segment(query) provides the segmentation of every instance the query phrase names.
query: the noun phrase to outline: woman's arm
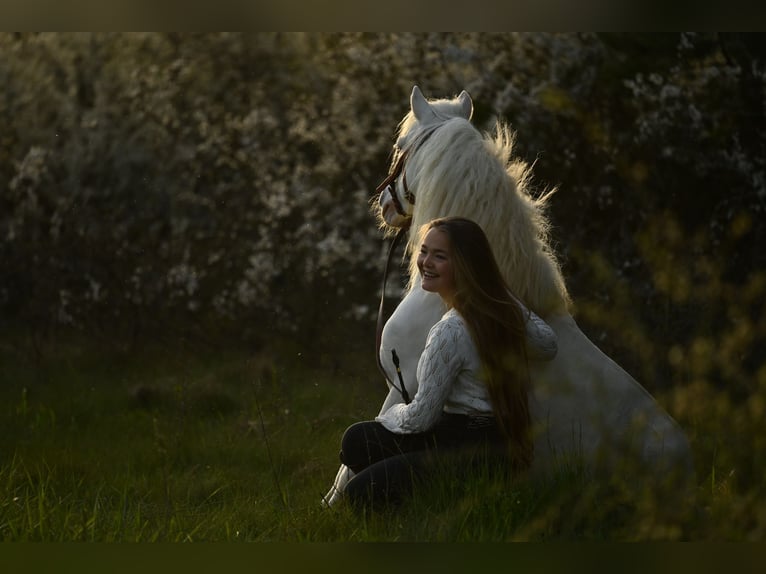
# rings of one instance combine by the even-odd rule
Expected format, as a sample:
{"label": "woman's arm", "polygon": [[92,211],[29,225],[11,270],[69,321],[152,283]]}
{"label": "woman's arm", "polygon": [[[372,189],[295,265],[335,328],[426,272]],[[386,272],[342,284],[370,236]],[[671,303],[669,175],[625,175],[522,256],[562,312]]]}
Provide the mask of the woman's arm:
{"label": "woman's arm", "polygon": [[436,324],[430,331],[424,351],[420,358],[417,371],[418,389],[411,403],[407,404],[396,404],[375,419],[392,432],[403,434],[424,432],[433,427],[440,417],[454,381],[464,364],[462,338],[469,335],[459,321],[443,320]]}

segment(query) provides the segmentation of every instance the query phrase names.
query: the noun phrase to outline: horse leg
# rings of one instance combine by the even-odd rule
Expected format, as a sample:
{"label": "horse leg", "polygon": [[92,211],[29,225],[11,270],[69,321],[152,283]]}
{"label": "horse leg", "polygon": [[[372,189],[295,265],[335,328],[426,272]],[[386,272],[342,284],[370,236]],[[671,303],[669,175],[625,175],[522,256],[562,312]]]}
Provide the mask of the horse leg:
{"label": "horse leg", "polygon": [[343,495],[347,484],[356,474],[348,467],[342,464],[340,467],[333,484],[327,494],[322,498],[321,505],[327,508],[331,507],[339,501]]}

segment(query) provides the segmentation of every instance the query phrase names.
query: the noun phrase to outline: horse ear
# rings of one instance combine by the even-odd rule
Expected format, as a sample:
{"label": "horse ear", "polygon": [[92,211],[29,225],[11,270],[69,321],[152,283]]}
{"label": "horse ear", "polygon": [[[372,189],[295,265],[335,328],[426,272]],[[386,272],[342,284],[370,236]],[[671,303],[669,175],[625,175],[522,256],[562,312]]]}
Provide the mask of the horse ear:
{"label": "horse ear", "polygon": [[464,90],[458,95],[458,102],[460,105],[460,110],[461,114],[465,119],[470,120],[472,116],[473,110],[473,104],[470,95]]}
{"label": "horse ear", "polygon": [[412,112],[417,120],[422,123],[426,123],[426,119],[436,117],[430,105],[425,98],[418,86],[416,84],[413,88],[410,100]]}

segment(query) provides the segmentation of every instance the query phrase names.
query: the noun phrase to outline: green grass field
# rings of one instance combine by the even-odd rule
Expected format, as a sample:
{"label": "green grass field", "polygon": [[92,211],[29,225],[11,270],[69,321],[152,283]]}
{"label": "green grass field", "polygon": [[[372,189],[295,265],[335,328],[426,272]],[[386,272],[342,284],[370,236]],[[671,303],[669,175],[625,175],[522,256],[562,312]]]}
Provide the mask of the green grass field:
{"label": "green grass field", "polygon": [[[694,395],[700,403],[678,420],[688,431],[695,451],[698,476],[691,503],[680,509],[648,490],[638,492],[627,489],[619,480],[596,484],[574,470],[535,483],[479,473],[465,481],[445,473],[434,486],[401,507],[378,513],[354,512],[344,506],[326,510],[318,504],[337,470],[338,439],[348,424],[375,414],[384,394],[383,384],[367,358],[356,353],[339,364],[324,357],[309,358],[289,347],[273,353],[215,352],[196,349],[156,349],[124,354],[95,345],[74,344],[33,360],[6,344],[0,350],[0,541],[284,541],[288,542],[393,541],[630,540],[762,540],[766,521],[761,452],[749,452],[758,441],[720,433],[753,431],[760,422],[729,424],[734,409],[712,395]],[[678,393],[660,399],[670,405],[680,402]]]}

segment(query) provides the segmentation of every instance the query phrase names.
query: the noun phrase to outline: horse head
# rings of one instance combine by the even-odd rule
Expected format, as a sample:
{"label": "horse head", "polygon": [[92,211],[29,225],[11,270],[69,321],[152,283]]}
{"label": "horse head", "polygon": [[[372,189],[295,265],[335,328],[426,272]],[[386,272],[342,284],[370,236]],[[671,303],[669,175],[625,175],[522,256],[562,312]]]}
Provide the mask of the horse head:
{"label": "horse head", "polygon": [[569,299],[564,280],[548,234],[549,225],[545,212],[546,202],[552,191],[542,195],[530,194],[531,166],[513,155],[514,132],[503,122],[498,120],[493,133],[479,130],[472,122],[473,103],[466,90],[452,98],[427,100],[419,88],[414,85],[410,99],[410,109],[399,124],[389,175],[377,188],[378,222],[388,233],[397,228],[410,228],[406,252],[409,256],[410,288],[416,286],[418,241],[417,231],[433,218],[457,215],[471,219],[481,225],[493,246],[498,264],[513,291],[534,311],[542,317],[553,311],[566,311]]}
{"label": "horse head", "polygon": [[398,228],[408,226],[411,220],[417,195],[416,189],[407,183],[415,180],[417,168],[412,161],[407,161],[413,156],[420,145],[443,124],[454,118],[461,118],[470,122],[473,112],[473,103],[468,93],[464,89],[456,98],[427,101],[418,86],[414,86],[410,98],[410,110],[401,123],[388,176],[376,189],[378,196],[379,215],[382,225]]}

